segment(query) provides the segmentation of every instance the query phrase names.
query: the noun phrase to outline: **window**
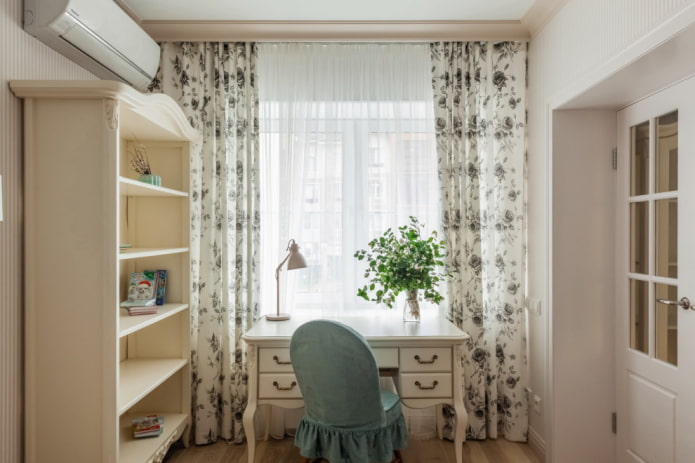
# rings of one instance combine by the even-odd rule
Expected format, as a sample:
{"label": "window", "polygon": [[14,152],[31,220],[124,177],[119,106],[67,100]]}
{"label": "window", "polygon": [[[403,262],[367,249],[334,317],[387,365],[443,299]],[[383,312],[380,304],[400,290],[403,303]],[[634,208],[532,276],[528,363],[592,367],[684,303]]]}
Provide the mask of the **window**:
{"label": "window", "polygon": [[[375,306],[356,297],[357,288],[363,284],[363,265],[352,254],[388,228],[406,224],[410,215],[416,216],[431,230],[439,227],[440,208],[429,57],[427,45],[396,45],[394,56],[408,55],[408,59],[397,59],[397,64],[418,68],[378,73],[365,70],[376,81],[362,82],[367,88],[353,88],[354,80],[339,86],[327,77],[346,83],[346,77],[340,72],[327,76],[324,71],[321,90],[303,87],[304,83],[318,80],[310,76],[296,77],[299,90],[287,91],[288,81],[283,81],[280,88],[261,82],[261,222],[262,248],[261,270],[262,312],[275,311],[275,292],[274,269],[284,256],[286,243],[291,238],[297,240],[309,268],[281,274],[288,287],[281,290],[282,311],[307,312],[322,316]],[[336,68],[335,56],[342,53],[348,62],[358,52],[363,67],[382,66],[388,45],[337,45],[335,54],[320,45],[294,51],[311,54],[309,62],[330,59]],[[259,75],[282,75],[290,79],[296,64],[305,69],[325,71],[327,66],[295,59],[290,68],[259,71]],[[407,77],[407,83],[400,85],[400,95],[393,94],[393,75]],[[265,58],[270,59],[265,48],[260,48],[259,67]]]}

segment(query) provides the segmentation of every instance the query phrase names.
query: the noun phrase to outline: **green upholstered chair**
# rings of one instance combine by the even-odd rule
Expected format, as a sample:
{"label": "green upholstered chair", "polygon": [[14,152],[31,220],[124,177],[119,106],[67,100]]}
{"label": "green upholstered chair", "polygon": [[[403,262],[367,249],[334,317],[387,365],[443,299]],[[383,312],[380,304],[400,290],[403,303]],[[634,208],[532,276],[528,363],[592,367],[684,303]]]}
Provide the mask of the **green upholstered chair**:
{"label": "green upholstered chair", "polygon": [[305,414],[296,431],[295,444],[300,450],[303,463],[315,458],[327,459],[330,463],[374,463],[403,462],[400,450],[407,446],[407,431],[399,396],[380,388],[378,368],[372,350],[363,337],[353,329],[343,324],[328,320],[314,320],[304,324],[297,329],[292,337],[290,347],[290,357],[305,404]]}

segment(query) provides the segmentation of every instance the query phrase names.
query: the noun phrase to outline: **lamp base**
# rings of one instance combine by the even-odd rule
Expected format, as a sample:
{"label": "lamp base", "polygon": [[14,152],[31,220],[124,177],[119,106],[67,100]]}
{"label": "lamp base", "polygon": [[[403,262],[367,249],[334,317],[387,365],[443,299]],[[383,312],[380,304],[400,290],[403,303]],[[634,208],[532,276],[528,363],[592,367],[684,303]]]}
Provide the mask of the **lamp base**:
{"label": "lamp base", "polygon": [[280,321],[289,320],[290,318],[290,314],[283,313],[279,313],[276,315],[266,315],[266,319],[270,321]]}

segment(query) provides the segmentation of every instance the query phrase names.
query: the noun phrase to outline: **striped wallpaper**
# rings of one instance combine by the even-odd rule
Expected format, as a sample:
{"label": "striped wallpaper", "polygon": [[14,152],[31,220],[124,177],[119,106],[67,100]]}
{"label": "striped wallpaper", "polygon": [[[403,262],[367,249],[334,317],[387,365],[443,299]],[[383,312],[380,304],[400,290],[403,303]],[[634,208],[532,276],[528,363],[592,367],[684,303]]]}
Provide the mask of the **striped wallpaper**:
{"label": "striped wallpaper", "polygon": [[22,30],[22,0],[5,0],[0,11],[0,110],[0,173],[2,181],[3,220],[0,224],[0,430],[0,462],[22,462],[22,399],[23,393],[22,370],[22,308],[23,294],[22,235],[23,231],[22,204],[22,116],[21,101],[10,92],[8,81],[14,79],[95,79],[93,75],[55,52]]}

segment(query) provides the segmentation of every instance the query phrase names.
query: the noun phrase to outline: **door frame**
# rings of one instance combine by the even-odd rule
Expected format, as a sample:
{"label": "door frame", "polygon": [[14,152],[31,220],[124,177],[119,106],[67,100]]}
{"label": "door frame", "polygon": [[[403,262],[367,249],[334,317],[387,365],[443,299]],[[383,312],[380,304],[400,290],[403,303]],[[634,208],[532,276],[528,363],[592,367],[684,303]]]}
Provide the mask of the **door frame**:
{"label": "door frame", "polygon": [[[614,279],[614,255],[600,262],[584,259],[573,274],[563,273],[561,262],[555,260],[568,243],[553,233],[572,212],[562,209],[563,203],[557,189],[565,186],[557,183],[554,173],[565,164],[566,148],[576,142],[561,123],[574,116],[575,131],[590,134],[592,111],[598,110],[603,116],[612,115],[614,119],[617,111],[668,86],[695,74],[695,63],[685,59],[695,42],[695,4],[659,27],[600,68],[549,100],[547,118],[549,122],[549,154],[547,160],[548,184],[548,295],[548,314],[547,403],[545,411],[546,462],[613,461],[615,454],[615,438],[612,446],[586,446],[578,453],[566,446],[577,439],[577,427],[588,428],[587,440],[595,442],[593,438],[605,439],[611,428],[611,415],[615,408],[615,347],[613,341],[614,330],[601,330],[597,340],[591,323],[606,322],[605,313],[609,312],[614,322],[613,304],[607,302],[591,307],[584,306],[582,300],[568,296],[566,288],[576,284],[577,271],[596,278]],[[590,373],[600,380],[600,387],[610,399],[597,404],[594,390],[570,388],[562,380],[566,372],[562,368],[570,364],[593,365]],[[612,228],[609,232],[615,233],[613,210],[616,194],[605,199],[612,204],[591,215],[587,226],[602,227],[609,223]],[[614,130],[611,143],[603,140],[605,155],[591,157],[592,169],[610,169],[611,149],[616,146],[617,134]],[[576,403],[587,404],[571,423],[563,419]],[[575,330],[584,330],[585,336],[572,336],[572,349],[566,349],[569,325]],[[583,327],[571,323],[578,312],[585,315]],[[598,344],[604,347],[604,357],[597,357],[594,347]],[[591,290],[590,280],[585,290]]]}

